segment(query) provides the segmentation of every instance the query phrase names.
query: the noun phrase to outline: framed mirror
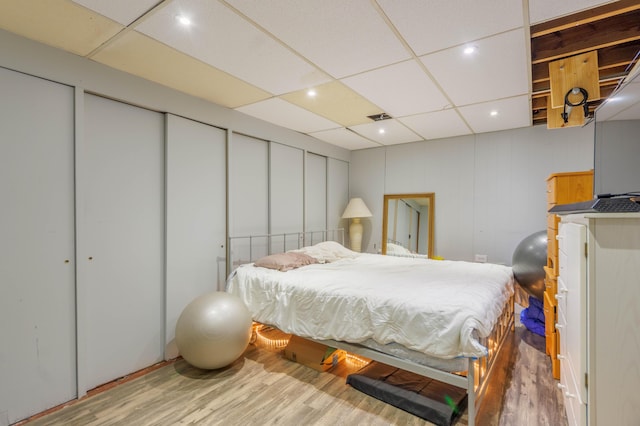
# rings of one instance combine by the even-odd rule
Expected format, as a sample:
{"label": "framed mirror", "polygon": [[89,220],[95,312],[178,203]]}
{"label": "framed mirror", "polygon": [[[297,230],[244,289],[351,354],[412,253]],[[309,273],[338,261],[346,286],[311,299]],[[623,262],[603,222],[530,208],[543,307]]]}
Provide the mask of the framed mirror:
{"label": "framed mirror", "polygon": [[385,194],[383,204],[382,239],[381,250],[382,254],[391,254],[389,248],[393,248],[393,252],[424,255],[432,259],[433,253],[434,219],[435,203],[435,193],[414,193],[410,194]]}

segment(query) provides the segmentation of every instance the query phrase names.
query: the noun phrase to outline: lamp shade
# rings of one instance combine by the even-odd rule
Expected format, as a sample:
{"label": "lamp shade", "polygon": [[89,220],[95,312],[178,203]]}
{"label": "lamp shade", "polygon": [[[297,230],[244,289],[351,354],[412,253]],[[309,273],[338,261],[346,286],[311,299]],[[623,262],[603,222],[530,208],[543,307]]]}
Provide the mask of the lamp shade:
{"label": "lamp shade", "polygon": [[355,218],[372,217],[372,214],[365,204],[362,198],[352,198],[349,202],[342,216],[343,219]]}

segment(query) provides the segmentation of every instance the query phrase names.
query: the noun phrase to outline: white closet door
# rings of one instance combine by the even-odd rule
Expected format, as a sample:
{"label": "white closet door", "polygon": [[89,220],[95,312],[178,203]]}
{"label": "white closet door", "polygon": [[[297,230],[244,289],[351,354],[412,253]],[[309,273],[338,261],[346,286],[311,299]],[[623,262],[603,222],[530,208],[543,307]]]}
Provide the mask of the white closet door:
{"label": "white closet door", "polygon": [[0,200],[0,424],[9,424],[75,398],[77,394],[76,381],[74,220],[74,111],[74,92],[72,88],[0,68]]}
{"label": "white closet door", "polygon": [[[298,233],[303,232],[304,194],[303,189],[304,177],[304,151],[299,149],[271,142],[270,147],[270,230],[271,234]],[[299,247],[298,235],[293,234],[272,239],[271,244],[271,252],[276,253]]]}
{"label": "white closet door", "polygon": [[[348,227],[348,220],[341,218],[349,200],[349,163],[339,160],[329,158],[327,164],[327,179],[328,183],[327,192],[327,225],[328,229],[337,229],[341,228],[345,230],[341,235],[328,236],[329,238],[343,243],[343,238],[346,238],[346,230]],[[370,231],[364,234],[370,235]]]}
{"label": "white closet door", "polygon": [[83,214],[79,237],[81,244],[78,261],[83,268],[82,293],[85,298],[79,301],[83,315],[78,321],[83,321],[81,338],[86,355],[82,365],[86,368],[86,385],[89,389],[148,366],[162,360],[164,347],[163,293],[164,265],[164,118],[161,114],[91,95],[85,95],[85,133],[79,161],[82,167],[78,192]]}
{"label": "white closet door", "polygon": [[310,245],[322,240],[322,231],[327,228],[327,158],[316,154],[307,153],[306,160],[306,193],[305,202],[306,206],[305,213],[306,218],[305,231],[310,232],[306,236],[307,238],[306,245]]}
{"label": "white closet door", "polygon": [[[254,235],[264,235],[268,233],[269,178],[268,173],[268,143],[262,140],[234,133],[230,144],[229,173],[229,235],[232,237]],[[249,262],[251,258],[256,259],[268,253],[268,242],[266,238],[259,238],[254,240],[250,249],[249,239],[233,241],[230,248],[231,252],[232,269],[243,263]]]}
{"label": "white closet door", "polygon": [[226,238],[226,131],[214,127],[172,115],[167,115],[167,198],[166,331],[167,351],[164,358],[174,358],[177,354],[173,341],[176,322],[185,306],[198,296],[210,291],[224,290],[226,278]]}

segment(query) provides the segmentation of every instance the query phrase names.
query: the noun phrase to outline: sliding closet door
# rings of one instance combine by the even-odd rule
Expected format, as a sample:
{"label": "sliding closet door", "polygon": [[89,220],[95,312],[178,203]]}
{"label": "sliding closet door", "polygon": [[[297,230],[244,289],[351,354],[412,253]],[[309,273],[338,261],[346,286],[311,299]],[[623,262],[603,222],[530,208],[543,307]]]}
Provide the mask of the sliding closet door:
{"label": "sliding closet door", "polygon": [[72,88],[0,68],[0,348],[0,424],[10,424],[76,397],[75,282],[74,235],[74,114],[74,92]]}
{"label": "sliding closet door", "polygon": [[306,181],[305,214],[306,218],[305,231],[307,232],[305,244],[309,245],[322,240],[323,236],[322,232],[327,229],[327,158],[316,154],[307,153],[306,158]]}
{"label": "sliding closet door", "polygon": [[[303,150],[271,142],[270,147],[270,228],[272,234],[301,233],[303,229],[304,195],[303,191],[304,173],[304,154]],[[276,253],[299,247],[298,235],[293,234],[280,237],[274,237],[271,242],[271,252]]]}
{"label": "sliding closet door", "polygon": [[173,342],[177,320],[186,305],[198,296],[207,292],[224,289],[226,277],[225,241],[226,229],[226,131],[214,127],[172,115],[167,115],[167,249],[166,272],[166,340],[169,345],[165,357],[170,359],[178,355]]}
{"label": "sliding closet door", "polygon": [[162,360],[164,347],[163,295],[164,267],[164,118],[161,114],[92,95],[85,95],[85,132],[79,162],[82,168],[78,189],[82,212],[78,260],[83,272],[81,281],[83,299],[79,300],[82,325],[80,337],[86,356],[82,364],[86,371],[85,384],[89,389],[155,363]]}
{"label": "sliding closet door", "polygon": [[[230,144],[229,173],[229,236],[234,237],[253,235],[264,235],[268,233],[269,178],[268,173],[268,142],[258,139],[234,133]],[[245,263],[264,255],[268,252],[268,240],[264,238],[255,238],[250,246],[249,239],[233,240],[230,247],[231,253],[232,269],[241,263]]]}
{"label": "sliding closet door", "polygon": [[[346,240],[346,230],[348,226],[348,220],[341,218],[349,200],[349,164],[344,161],[329,158],[327,164],[327,179],[328,183],[327,192],[327,225],[328,229],[344,229],[345,231],[327,237],[345,244],[344,237]],[[370,236],[370,231],[365,234]]]}

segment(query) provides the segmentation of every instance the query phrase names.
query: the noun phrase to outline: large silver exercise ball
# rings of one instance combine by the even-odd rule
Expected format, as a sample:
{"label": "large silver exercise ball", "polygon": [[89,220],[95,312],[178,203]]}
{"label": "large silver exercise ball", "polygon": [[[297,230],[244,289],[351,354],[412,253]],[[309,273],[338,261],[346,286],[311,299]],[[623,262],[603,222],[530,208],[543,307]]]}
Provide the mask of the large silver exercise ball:
{"label": "large silver exercise ball", "polygon": [[211,292],[198,297],[186,306],[176,323],[175,338],[178,349],[183,358],[193,366],[204,369],[216,369],[229,365],[241,355],[249,344],[252,324],[252,317],[246,305],[237,297],[225,292]]}
{"label": "large silver exercise ball", "polygon": [[512,258],[512,267],[515,279],[526,291],[541,300],[543,299],[545,272],[543,267],[547,264],[547,230],[534,233],[526,237],[519,243],[514,252]]}

